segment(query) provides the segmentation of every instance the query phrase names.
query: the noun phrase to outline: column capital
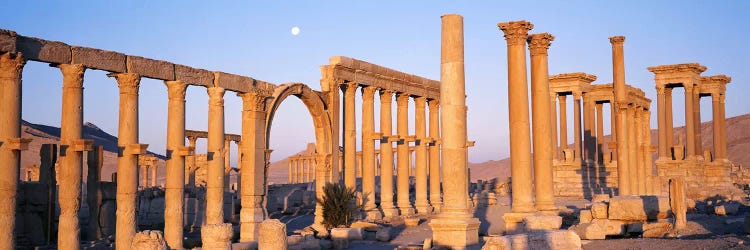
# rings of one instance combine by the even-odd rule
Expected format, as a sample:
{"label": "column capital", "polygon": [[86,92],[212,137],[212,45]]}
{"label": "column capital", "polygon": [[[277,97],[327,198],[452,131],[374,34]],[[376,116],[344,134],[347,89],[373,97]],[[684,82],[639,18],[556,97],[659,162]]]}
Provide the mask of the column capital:
{"label": "column capital", "polygon": [[609,36],[610,43],[614,45],[615,44],[623,44],[625,40],[625,36],[611,36],[610,38]]}
{"label": "column capital", "polygon": [[270,91],[258,89],[252,90],[252,91],[244,93],[238,93],[237,96],[241,97],[243,101],[243,111],[259,111],[263,112],[266,111],[266,101],[270,98],[272,93]]}
{"label": "column capital", "polygon": [[565,102],[567,98],[567,95],[559,95],[557,96],[559,101],[561,102]]}
{"label": "column capital", "polygon": [[547,55],[549,46],[554,39],[554,35],[553,37],[550,33],[546,33],[533,34],[529,35],[527,39],[529,49],[532,56],[539,55]]}
{"label": "column capital", "polygon": [[106,75],[109,77],[113,77],[117,80],[120,91],[120,94],[128,94],[137,95],[141,78],[139,74],[133,73],[111,73]]}
{"label": "column capital", "polygon": [[389,103],[392,102],[392,98],[396,91],[387,89],[380,89],[379,91],[380,99],[381,103],[385,102]]}
{"label": "column capital", "polygon": [[190,145],[193,146],[194,146],[198,138],[195,136],[186,136],[186,137],[188,140]]}
{"label": "column capital", "polygon": [[63,88],[83,88],[83,81],[84,73],[86,68],[81,64],[59,64],[61,65],[56,65],[61,71],[63,75]]}
{"label": "column capital", "polygon": [[187,86],[188,85],[179,80],[174,80],[176,81],[164,81],[165,86],[167,87],[168,95],[169,100],[182,101],[186,100],[185,99],[185,93]]}
{"label": "column capital", "polygon": [[354,82],[351,81],[340,84],[340,85],[346,96],[354,96],[356,92],[356,90],[359,84],[355,82]]}
{"label": "column capital", "polygon": [[665,86],[661,85],[657,85],[655,88],[657,92],[658,95],[665,95],[666,90],[667,88]]}
{"label": "column capital", "polygon": [[214,106],[219,106],[223,107],[224,103],[224,99],[225,89],[221,87],[207,87],[207,92],[209,96],[209,105]]}
{"label": "column capital", "polygon": [[439,106],[439,99],[428,99],[427,101],[428,105],[430,108],[431,109],[438,108]]}
{"label": "column capital", "polygon": [[415,104],[424,106],[427,100],[427,98],[422,96],[413,96],[413,98],[415,102]]}
{"label": "column capital", "polygon": [[529,32],[534,26],[533,24],[524,20],[514,21],[508,22],[498,23],[498,28],[504,32],[504,36],[508,45],[508,46],[519,45],[523,45],[526,41]]}
{"label": "column capital", "polygon": [[375,92],[380,88],[373,86],[365,86],[361,88],[363,99],[364,100],[373,100],[374,98],[374,96]]}
{"label": "column capital", "polygon": [[573,94],[574,100],[578,101],[579,100],[582,98],[583,93],[581,92],[573,92]]}
{"label": "column capital", "polygon": [[404,106],[408,105],[408,100],[409,102],[410,95],[405,93],[397,93],[396,96],[397,105],[400,106]]}
{"label": "column capital", "polygon": [[5,53],[0,56],[0,78],[20,79],[21,73],[26,62],[26,60],[21,53],[14,54],[10,53]]}

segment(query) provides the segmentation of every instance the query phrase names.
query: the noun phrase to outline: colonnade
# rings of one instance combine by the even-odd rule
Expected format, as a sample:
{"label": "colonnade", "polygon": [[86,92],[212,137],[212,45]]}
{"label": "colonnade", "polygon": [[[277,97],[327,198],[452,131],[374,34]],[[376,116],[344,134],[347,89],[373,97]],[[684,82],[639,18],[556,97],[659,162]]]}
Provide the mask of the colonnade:
{"label": "colonnade", "polygon": [[157,176],[159,159],[153,155],[149,154],[138,158],[139,178],[140,179],[138,187],[142,189],[149,187],[158,187],[158,180]]}

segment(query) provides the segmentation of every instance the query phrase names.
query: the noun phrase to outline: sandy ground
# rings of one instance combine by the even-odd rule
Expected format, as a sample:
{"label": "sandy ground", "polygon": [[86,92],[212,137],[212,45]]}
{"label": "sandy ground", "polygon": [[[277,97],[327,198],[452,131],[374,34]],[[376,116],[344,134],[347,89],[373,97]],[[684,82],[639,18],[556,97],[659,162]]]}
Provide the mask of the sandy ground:
{"label": "sandy ground", "polygon": [[[688,228],[679,232],[675,238],[666,238],[660,239],[635,237],[631,238],[614,238],[603,240],[582,240],[583,249],[735,249],[750,249],[750,237],[743,232],[743,222],[745,214],[750,215],[750,209],[742,208],[740,215],[728,216],[720,216],[692,213],[688,215]],[[402,225],[393,227],[391,242],[361,241],[351,242],[350,249],[393,249],[399,246],[414,246],[423,244],[425,239],[431,237],[432,233],[428,224],[429,216],[424,218],[418,227],[406,227]],[[506,197],[499,199],[498,205],[477,208],[474,215],[481,220],[480,232],[484,232],[491,235],[501,234],[504,226],[501,215],[510,210],[509,203]],[[301,229],[311,224],[313,220],[313,214],[289,216],[280,219],[287,224],[287,228],[290,234],[297,229]],[[574,210],[582,208],[589,201],[582,199],[558,198],[556,202],[558,206],[564,206]],[[482,244],[474,246],[469,249],[480,249]]]}

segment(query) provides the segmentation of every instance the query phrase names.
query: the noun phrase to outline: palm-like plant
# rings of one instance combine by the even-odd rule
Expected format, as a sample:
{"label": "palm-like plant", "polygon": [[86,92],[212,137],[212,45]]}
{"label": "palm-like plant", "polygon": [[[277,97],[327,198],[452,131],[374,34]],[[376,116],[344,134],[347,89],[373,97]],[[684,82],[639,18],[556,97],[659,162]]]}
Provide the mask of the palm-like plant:
{"label": "palm-like plant", "polygon": [[356,194],[355,190],[338,183],[328,183],[324,186],[322,199],[317,197],[317,202],[322,205],[323,221],[324,226],[328,229],[335,228],[341,226],[349,226],[353,219],[355,214],[358,210],[355,204]]}

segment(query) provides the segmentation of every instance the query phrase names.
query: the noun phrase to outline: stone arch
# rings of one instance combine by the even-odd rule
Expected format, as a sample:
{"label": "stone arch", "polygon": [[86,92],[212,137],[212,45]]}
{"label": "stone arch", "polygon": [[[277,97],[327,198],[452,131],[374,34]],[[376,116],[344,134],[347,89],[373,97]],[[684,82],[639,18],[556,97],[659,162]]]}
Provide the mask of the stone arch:
{"label": "stone arch", "polygon": [[332,147],[331,126],[331,120],[329,116],[328,109],[323,95],[319,92],[311,89],[306,85],[302,83],[288,83],[277,86],[274,90],[272,98],[267,107],[266,128],[265,126],[266,138],[266,148],[270,148],[270,140],[271,128],[274,116],[278,108],[285,99],[290,96],[295,96],[301,100],[307,108],[313,119],[316,142],[316,149],[318,156],[327,156],[331,154]]}

